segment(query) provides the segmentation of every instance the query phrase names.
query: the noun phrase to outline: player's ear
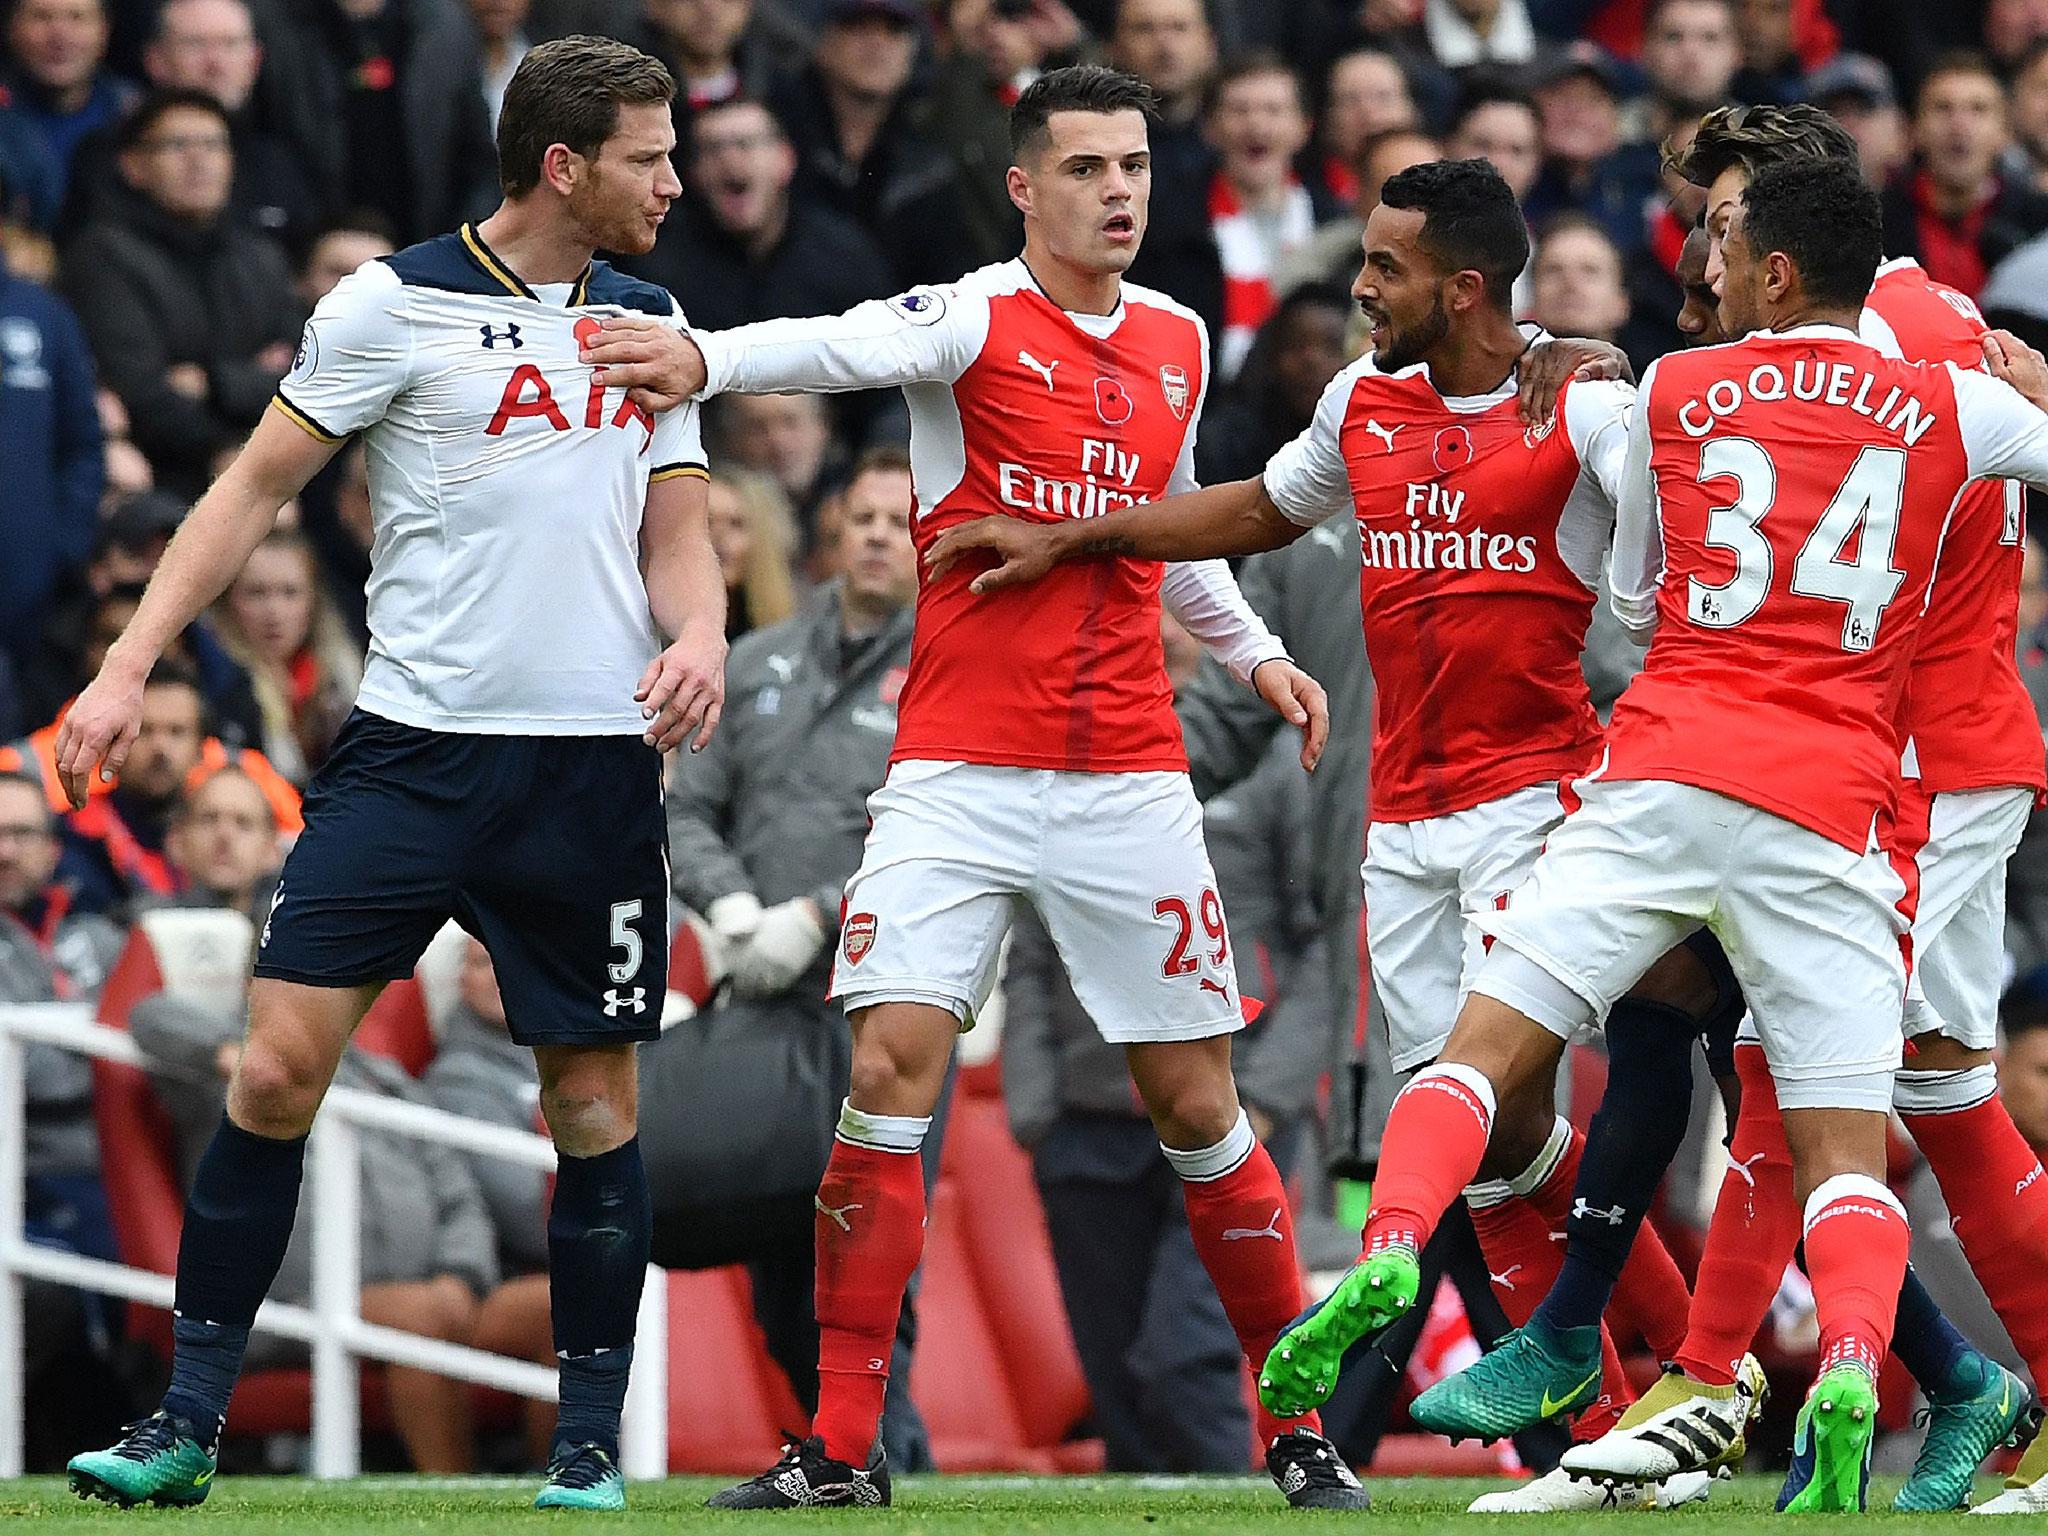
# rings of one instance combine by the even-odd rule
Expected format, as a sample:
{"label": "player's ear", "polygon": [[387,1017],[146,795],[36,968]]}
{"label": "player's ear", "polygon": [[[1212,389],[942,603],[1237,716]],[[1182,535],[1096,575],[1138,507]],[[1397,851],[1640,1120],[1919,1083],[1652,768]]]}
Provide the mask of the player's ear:
{"label": "player's ear", "polygon": [[1006,188],[1011,201],[1023,214],[1029,216],[1032,211],[1032,189],[1029,174],[1019,166],[1013,164],[1006,170]]}
{"label": "player's ear", "polygon": [[1455,312],[1478,308],[1486,302],[1486,281],[1483,275],[1475,270],[1467,269],[1452,274],[1448,281],[1449,294],[1447,307]]}
{"label": "player's ear", "polygon": [[554,142],[544,151],[541,168],[541,181],[565,197],[573,190],[584,171],[584,158],[564,144]]}

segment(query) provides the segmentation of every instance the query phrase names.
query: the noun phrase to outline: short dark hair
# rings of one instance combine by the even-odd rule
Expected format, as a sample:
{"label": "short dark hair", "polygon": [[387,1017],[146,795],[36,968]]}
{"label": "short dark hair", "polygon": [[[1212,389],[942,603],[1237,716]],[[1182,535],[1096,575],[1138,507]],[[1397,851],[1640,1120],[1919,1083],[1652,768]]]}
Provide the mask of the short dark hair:
{"label": "short dark hair", "polygon": [[1784,253],[1797,269],[1808,298],[1831,307],[1860,309],[1882,259],[1882,219],[1879,199],[1852,162],[1830,159],[1786,162],[1764,168],[1751,178],[1744,193],[1744,239],[1760,257],[1774,251]]}
{"label": "short dark hair", "polygon": [[1505,105],[1525,110],[1540,126],[1541,114],[1532,96],[1501,79],[1483,77],[1470,84],[1457,101],[1451,121],[1451,133],[1456,134],[1478,112],[1490,106]]}
{"label": "short dark hair", "polygon": [[1293,84],[1297,103],[1305,112],[1308,107],[1308,93],[1299,73],[1279,52],[1269,48],[1253,48],[1236,53],[1225,59],[1215,73],[1204,93],[1202,107],[1205,117],[1220,105],[1224,94],[1231,87],[1245,80],[1275,76],[1285,77]]}
{"label": "short dark hair", "polygon": [[1494,165],[1482,159],[1432,161],[1413,166],[1389,178],[1381,191],[1381,205],[1425,215],[1419,244],[1447,273],[1474,269],[1484,277],[1488,300],[1502,312],[1510,310],[1512,285],[1527,265],[1530,253],[1527,226],[1513,193]]}
{"label": "short dark hair", "polygon": [[2008,1043],[2019,1035],[2038,1030],[2048,1030],[2048,965],[2041,965],[2021,973],[2005,991],[1999,1003],[2000,1024]]}
{"label": "short dark hair", "polygon": [[323,221],[317,228],[307,246],[308,252],[321,241],[337,234],[361,234],[377,238],[396,248],[400,243],[399,232],[390,217],[380,210],[360,206],[347,209]]}
{"label": "short dark hair", "polygon": [[1679,149],[1668,143],[1664,151],[1665,167],[1690,184],[1708,188],[1725,170],[1738,165],[1751,177],[1770,166],[1801,160],[1837,159],[1857,163],[1858,144],[1837,119],[1807,102],[1781,106],[1769,104],[1718,108],[1706,114],[1690,144]]}
{"label": "short dark hair", "polygon": [[1013,159],[1019,161],[1042,150],[1050,141],[1049,120],[1053,113],[1069,110],[1106,115],[1136,110],[1150,123],[1157,119],[1158,99],[1151,87],[1138,77],[1100,65],[1072,65],[1045,73],[1024,90],[1010,112],[1010,133]]}
{"label": "short dark hair", "polygon": [[224,130],[232,127],[228,112],[217,99],[201,90],[181,87],[159,87],[144,95],[121,121],[117,136],[117,149],[123,153],[135,149],[166,115],[175,110],[186,109],[204,112],[218,121]]}
{"label": "short dark hair", "polygon": [[525,54],[506,90],[497,129],[500,186],[508,197],[519,197],[539,186],[546,149],[558,142],[584,158],[593,158],[616,130],[621,105],[666,104],[675,98],[675,81],[666,66],[648,54],[614,39],[575,35],[540,44]]}
{"label": "short dark hair", "polygon": [[57,813],[49,806],[47,789],[38,778],[24,770],[15,768],[0,769],[0,786],[15,785],[24,788],[34,795],[44,811],[44,831],[46,835],[54,835],[57,829]]}
{"label": "short dark hair", "polygon": [[175,686],[189,688],[200,698],[203,711],[205,696],[197,670],[173,656],[159,659],[151,668],[144,681],[144,689]]}
{"label": "short dark hair", "polygon": [[872,472],[913,473],[913,467],[910,452],[906,446],[891,441],[872,445],[862,450],[853,462],[846,478],[846,484],[850,485],[864,475]]}
{"label": "short dark hair", "polygon": [[1944,51],[1933,59],[1922,76],[1914,97],[1914,110],[1916,114],[1932,83],[1943,76],[1960,75],[1975,75],[1990,81],[2004,99],[2005,95],[2004,78],[1985,54],[1974,49],[1963,48]]}

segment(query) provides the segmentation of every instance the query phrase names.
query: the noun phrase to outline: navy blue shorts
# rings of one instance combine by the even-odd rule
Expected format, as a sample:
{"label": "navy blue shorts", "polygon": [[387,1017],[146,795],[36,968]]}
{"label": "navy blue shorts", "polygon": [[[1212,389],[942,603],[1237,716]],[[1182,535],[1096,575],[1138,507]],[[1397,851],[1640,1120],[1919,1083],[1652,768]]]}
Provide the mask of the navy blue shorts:
{"label": "navy blue shorts", "polygon": [[637,736],[502,736],[418,730],[356,709],[306,794],[304,830],[285,863],[279,890],[260,935],[255,975],[322,987],[350,987],[408,977],[432,937],[450,918],[481,940],[492,956],[513,1039],[528,1046],[648,1041],[658,1036],[668,961],[668,870],[659,753]]}

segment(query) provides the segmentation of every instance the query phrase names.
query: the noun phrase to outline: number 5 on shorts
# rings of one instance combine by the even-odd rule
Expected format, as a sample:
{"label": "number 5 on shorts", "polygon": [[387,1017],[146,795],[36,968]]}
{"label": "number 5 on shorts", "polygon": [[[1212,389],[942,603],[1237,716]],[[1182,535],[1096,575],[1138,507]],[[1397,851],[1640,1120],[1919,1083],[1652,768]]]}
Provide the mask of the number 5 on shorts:
{"label": "number 5 on shorts", "polygon": [[610,944],[620,952],[620,958],[610,963],[608,969],[610,980],[616,984],[630,983],[638,975],[643,961],[644,949],[641,937],[632,925],[643,913],[643,902],[640,898],[613,903],[610,909]]}
{"label": "number 5 on shorts", "polygon": [[[1191,951],[1194,933],[1194,916],[1188,903],[1179,897],[1167,896],[1156,901],[1153,908],[1155,917],[1171,919],[1176,925],[1176,934],[1168,954],[1162,965],[1162,974],[1168,978],[1193,974],[1201,969],[1201,962]],[[1227,931],[1219,897],[1213,888],[1204,888],[1197,903],[1202,929],[1212,944],[1208,962],[1213,967],[1221,967],[1228,958]]]}

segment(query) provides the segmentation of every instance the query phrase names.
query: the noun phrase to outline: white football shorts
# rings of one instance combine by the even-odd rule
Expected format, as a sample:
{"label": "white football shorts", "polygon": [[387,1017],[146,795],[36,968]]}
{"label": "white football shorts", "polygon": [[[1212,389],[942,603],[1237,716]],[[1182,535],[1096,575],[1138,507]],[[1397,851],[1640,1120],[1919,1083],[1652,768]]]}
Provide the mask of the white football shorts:
{"label": "white football shorts", "polygon": [[1768,812],[1707,790],[1673,782],[1585,780],[1575,785],[1584,803],[1560,825],[1510,906],[1480,913],[1478,924],[1500,941],[1473,988],[1528,1011],[1525,989],[1488,983],[1493,964],[1511,972],[1519,955],[1568,989],[1580,1006],[1537,1021],[1559,1033],[1605,1015],[1657,958],[1703,923],[1719,938],[1744,992],[1783,1107],[1888,1110],[1902,1045],[1905,968],[1901,945],[1905,883],[1876,842],[1860,853]]}
{"label": "white football shorts", "polygon": [[918,1002],[945,1008],[963,1020],[982,1007],[991,991],[1014,900],[1031,902],[1055,943],[1078,998],[1105,1039],[1117,1043],[1210,1038],[1244,1025],[1228,932],[1203,836],[1201,812],[1185,773],[1089,773],[932,761],[897,762],[868,803],[872,823],[860,868],[849,883],[831,993],[849,1012],[887,1002]]}
{"label": "white football shorts", "polygon": [[1368,828],[1363,878],[1370,980],[1388,1023],[1391,1064],[1403,1074],[1433,1062],[1440,1053],[1485,952],[1486,936],[1476,922],[1480,913],[1501,907],[1528,875],[1549,836],[1565,817],[1565,804],[1556,782],[1531,786],[1466,810],[1411,822],[1373,822]]}
{"label": "white football shorts", "polygon": [[2006,866],[2027,824],[2035,800],[2031,789],[2006,787],[1934,795],[1929,811],[1925,842],[1916,850],[1908,849],[1919,872],[1918,906],[1912,926],[1913,970],[1907,993],[1904,1029],[1908,1037],[1936,1032],[1972,1050],[1991,1050],[1997,1043],[1997,1006],[2005,978]]}

